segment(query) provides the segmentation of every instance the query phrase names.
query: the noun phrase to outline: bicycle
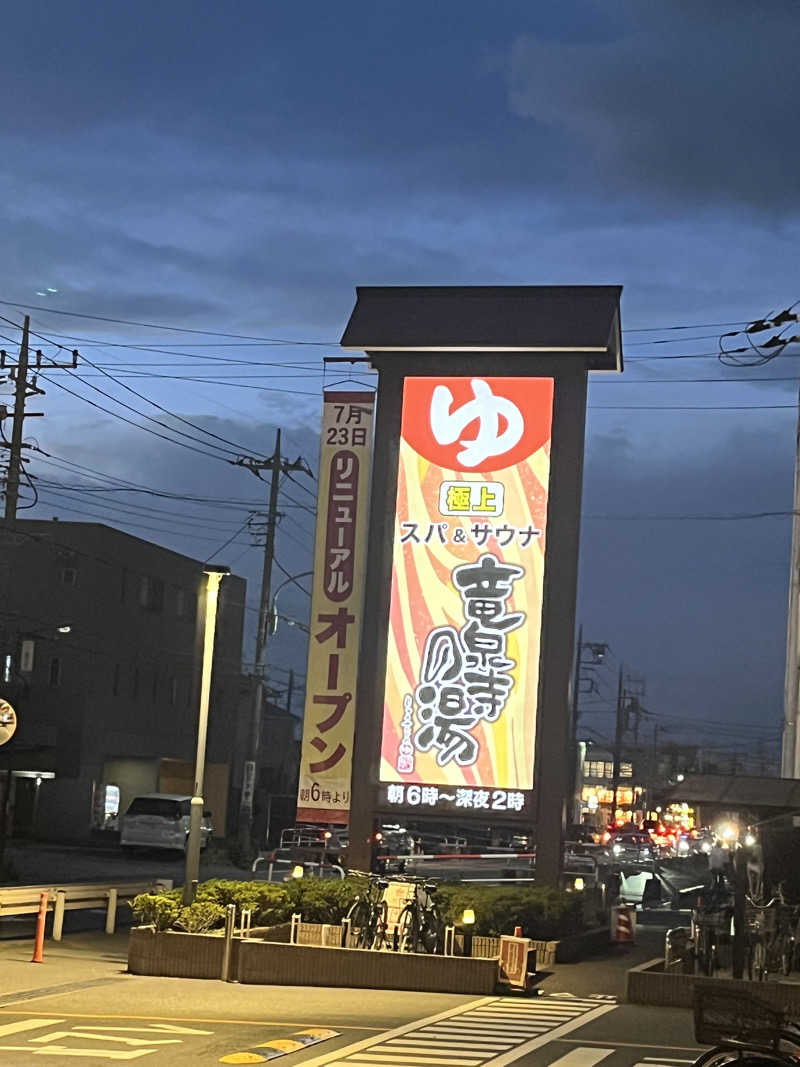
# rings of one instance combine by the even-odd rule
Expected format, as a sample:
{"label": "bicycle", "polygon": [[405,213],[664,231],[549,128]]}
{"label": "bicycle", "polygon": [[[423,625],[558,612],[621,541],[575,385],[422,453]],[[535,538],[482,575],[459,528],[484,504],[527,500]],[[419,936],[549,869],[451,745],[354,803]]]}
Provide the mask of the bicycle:
{"label": "bicycle", "polygon": [[713,892],[706,896],[702,903],[692,911],[691,922],[691,938],[694,943],[698,969],[702,975],[712,976],[720,966],[723,945],[727,951],[732,911],[727,896],[723,898],[720,894]]}
{"label": "bicycle", "polygon": [[388,908],[383,896],[388,884],[388,879],[369,875],[365,890],[357,896],[347,913],[350,929],[355,932],[357,948],[381,950],[387,943]]}
{"label": "bicycle", "polygon": [[399,933],[399,952],[425,952],[429,954],[442,954],[444,947],[444,925],[432,896],[436,889],[436,884],[432,882],[415,883],[414,896],[400,913],[397,926]]}
{"label": "bicycle", "polygon": [[[724,1067],[735,1062],[738,1067],[768,1067],[773,1064],[796,1067],[800,1053],[800,1030],[792,1023],[787,1023],[784,1013],[773,1008],[747,993],[729,990],[723,991],[706,988],[695,988],[695,1041],[714,1046],[696,1059],[694,1067]],[[786,1044],[795,1049],[794,1053],[785,1050]]]}

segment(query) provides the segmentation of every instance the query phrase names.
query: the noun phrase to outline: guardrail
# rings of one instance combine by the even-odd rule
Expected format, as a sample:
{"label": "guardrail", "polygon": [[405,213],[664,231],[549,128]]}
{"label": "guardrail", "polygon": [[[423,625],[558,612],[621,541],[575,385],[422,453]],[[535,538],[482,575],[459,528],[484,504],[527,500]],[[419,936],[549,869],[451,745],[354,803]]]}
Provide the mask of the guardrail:
{"label": "guardrail", "polygon": [[47,894],[47,910],[53,912],[52,940],[61,941],[65,910],[96,909],[106,907],[105,932],[112,935],[115,931],[117,908],[119,903],[132,901],[138,894],[173,888],[172,880],[160,879],[153,881],[131,883],[127,882],[115,885],[103,884],[71,884],[60,886],[0,886],[0,917],[33,914],[38,913],[42,895]]}
{"label": "guardrail", "polygon": [[267,881],[272,882],[275,866],[285,866],[292,870],[296,867],[303,867],[303,876],[322,877],[324,872],[332,871],[337,878],[344,879],[345,875],[344,869],[338,865],[305,860],[294,860],[281,858],[273,859],[270,854],[263,854],[256,857],[251,866],[251,870],[254,874],[262,863],[268,863]]}

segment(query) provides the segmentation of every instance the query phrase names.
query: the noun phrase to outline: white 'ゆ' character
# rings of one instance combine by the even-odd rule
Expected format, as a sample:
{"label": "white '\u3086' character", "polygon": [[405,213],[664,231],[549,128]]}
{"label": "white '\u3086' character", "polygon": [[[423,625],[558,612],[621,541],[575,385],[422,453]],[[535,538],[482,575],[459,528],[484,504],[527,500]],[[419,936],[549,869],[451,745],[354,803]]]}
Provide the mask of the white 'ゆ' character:
{"label": "white '\u3086' character", "polygon": [[[481,379],[472,379],[471,384],[474,398],[451,411],[454,399],[452,392],[447,386],[439,385],[433,391],[430,413],[430,423],[433,434],[439,444],[448,445],[458,440],[463,449],[456,458],[465,467],[475,467],[492,457],[500,456],[512,449],[520,440],[524,431],[524,420],[521,412],[509,398],[494,395],[489,383]],[[478,430],[473,440],[459,438],[463,431],[473,422],[478,422]],[[500,427],[500,415],[505,418],[507,425],[501,432]]]}

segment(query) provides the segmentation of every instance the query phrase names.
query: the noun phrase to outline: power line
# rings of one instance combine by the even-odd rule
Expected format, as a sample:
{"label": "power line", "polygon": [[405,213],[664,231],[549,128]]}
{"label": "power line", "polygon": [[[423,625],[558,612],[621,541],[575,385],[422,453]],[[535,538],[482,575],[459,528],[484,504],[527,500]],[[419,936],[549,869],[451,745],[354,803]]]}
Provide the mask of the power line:
{"label": "power line", "polygon": [[228,332],[223,332],[191,328],[186,328],[129,320],[83,313],[72,312],[43,306],[29,305],[0,299],[0,304],[10,306],[66,316],[106,322],[115,324],[137,326],[145,328],[161,329],[167,332],[178,332],[209,336],[214,336],[264,342],[275,344],[291,346],[295,345],[329,347],[333,345],[338,346],[338,342],[296,341],[288,339],[272,338]]}

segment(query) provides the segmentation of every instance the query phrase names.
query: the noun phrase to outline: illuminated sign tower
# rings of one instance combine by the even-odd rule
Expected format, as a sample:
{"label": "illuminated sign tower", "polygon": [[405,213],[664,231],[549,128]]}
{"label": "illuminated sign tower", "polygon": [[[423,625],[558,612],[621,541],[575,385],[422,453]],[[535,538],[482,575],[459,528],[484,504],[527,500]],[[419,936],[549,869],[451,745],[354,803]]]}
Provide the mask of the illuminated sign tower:
{"label": "illuminated sign tower", "polygon": [[569,775],[569,689],[573,649],[587,378],[589,371],[622,371],[619,287],[361,287],[341,346],[366,351],[379,375],[364,609],[356,700],[350,816],[350,865],[365,870],[377,818],[431,815],[520,825],[534,832],[537,844],[537,882],[558,882]]}

